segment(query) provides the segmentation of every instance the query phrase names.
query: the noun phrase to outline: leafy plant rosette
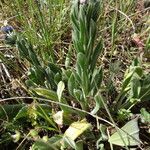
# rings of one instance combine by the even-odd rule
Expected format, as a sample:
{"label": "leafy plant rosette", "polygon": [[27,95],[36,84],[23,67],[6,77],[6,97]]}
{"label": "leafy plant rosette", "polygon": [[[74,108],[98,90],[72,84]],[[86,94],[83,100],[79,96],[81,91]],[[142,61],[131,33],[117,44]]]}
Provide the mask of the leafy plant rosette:
{"label": "leafy plant rosette", "polygon": [[97,68],[96,64],[97,60],[101,53],[103,48],[103,44],[102,39],[101,41],[96,43],[96,34],[97,30],[96,23],[98,19],[99,15],[100,7],[100,1],[74,1],[73,4],[71,12],[71,18],[73,30],[72,33],[73,44],[75,49],[76,57],[76,62],[75,69],[73,69],[68,81],[68,88],[70,95],[72,95],[80,104],[82,108],[82,109],[87,110],[89,109],[89,97],[94,97],[97,93],[99,88],[100,88],[102,80],[102,70],[101,66]]}

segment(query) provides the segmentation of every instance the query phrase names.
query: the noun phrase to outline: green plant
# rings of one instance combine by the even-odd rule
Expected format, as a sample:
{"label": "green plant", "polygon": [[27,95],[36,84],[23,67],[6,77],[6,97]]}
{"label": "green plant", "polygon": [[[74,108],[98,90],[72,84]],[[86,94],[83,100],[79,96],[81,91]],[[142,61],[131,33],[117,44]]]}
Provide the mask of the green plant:
{"label": "green plant", "polygon": [[56,64],[50,62],[47,64],[46,64],[39,58],[30,42],[22,36],[18,35],[17,38],[16,44],[19,51],[20,56],[25,59],[29,62],[31,66],[28,74],[29,80],[25,82],[31,87],[31,86],[36,87],[40,85],[40,86],[44,86],[50,89],[56,89],[57,85],[57,84],[61,79],[61,69],[55,65]]}
{"label": "green plant", "polygon": [[[30,133],[29,136],[30,138],[34,138],[31,136],[33,136],[30,132],[28,126],[38,132],[37,135],[42,131],[47,130],[52,131],[50,132],[56,131],[54,132],[59,132],[59,130],[57,127],[56,123],[53,121],[52,116],[53,115],[52,110],[50,106],[46,104],[39,104],[36,102],[28,105],[26,104],[15,104],[11,105],[7,104],[4,105],[0,105],[0,117],[2,121],[1,124],[5,130],[2,130],[1,133],[2,138],[0,140],[0,145],[3,146],[6,144],[5,142],[7,141],[7,144],[11,143],[13,140],[15,144],[16,143],[21,140],[24,139],[24,134]],[[28,129],[25,128],[27,127]]]}
{"label": "green plant", "polygon": [[93,1],[86,2],[81,4],[80,2],[76,1],[75,1],[72,7],[71,16],[71,18],[73,29],[72,37],[76,55],[76,61],[75,70],[73,69],[69,79],[68,82],[68,89],[70,94],[79,102],[83,110],[88,110],[89,106],[88,101],[89,97],[92,97],[96,95],[100,86],[101,86],[102,78],[102,69],[101,67],[97,67],[96,64],[98,58],[101,53],[103,48],[103,43],[101,39],[95,47],[96,37],[96,32],[97,30],[96,23],[98,19],[99,15],[100,6],[100,2],[98,1],[93,2]]}
{"label": "green plant", "polygon": [[[57,33],[60,29],[62,20],[58,21],[55,17],[50,15],[54,11],[57,15],[61,8],[63,12],[63,5],[64,1],[52,1],[48,0],[35,2],[31,0],[25,2],[16,0],[16,4],[19,15],[20,21],[25,24],[24,33],[20,34],[14,32],[17,49],[22,60],[28,69],[26,84],[28,88],[28,93],[32,95],[29,99],[34,99],[31,104],[22,103],[20,104],[5,104],[0,106],[0,118],[3,121],[1,126],[4,126],[1,134],[0,145],[14,141],[18,147],[16,149],[29,147],[34,150],[39,149],[72,149],[79,150],[95,148],[95,141],[97,145],[97,149],[113,149],[113,145],[117,145],[129,149],[128,146],[136,146],[140,147],[141,142],[139,138],[140,129],[138,125],[138,118],[132,119],[130,118],[133,114],[132,108],[139,104],[149,100],[150,94],[150,78],[149,74],[145,73],[138,59],[134,59],[132,65],[127,69],[120,87],[116,85],[114,79],[120,68],[122,62],[111,63],[113,58],[113,53],[107,59],[110,67],[102,69],[98,60],[101,53],[106,47],[103,43],[104,39],[101,32],[98,39],[99,31],[97,28],[100,22],[102,29],[108,22],[111,32],[111,43],[110,52],[114,52],[116,44],[120,34],[118,33],[120,29],[124,30],[124,26],[128,20],[122,21],[122,15],[129,19],[131,19],[123,13],[130,13],[130,7],[133,8],[134,1],[124,1],[115,2],[111,0],[108,2],[110,10],[108,20],[105,20],[106,16],[104,9],[106,2],[98,0],[79,0],[73,1],[71,10],[72,34],[73,44],[69,47],[65,62],[61,61],[64,64],[55,64],[61,60],[56,60],[53,48],[54,43],[58,46],[57,40],[64,31]],[[149,114],[145,109],[141,109],[141,114],[142,122],[145,123],[149,118]],[[28,18],[23,15],[26,8],[30,12]],[[56,21],[50,30],[51,19]],[[110,76],[105,80],[104,76],[107,71]],[[52,9],[51,5],[55,5],[57,7]],[[75,60],[71,59],[75,54]],[[65,15],[66,11],[59,16]],[[59,26],[57,31],[56,23]],[[45,20],[50,17],[46,23]],[[116,5],[116,8],[111,7]],[[25,3],[25,9],[23,7]]]}
{"label": "green plant", "polygon": [[[149,74],[143,72],[143,70],[138,60],[139,59],[135,59],[129,69],[128,68],[125,74],[124,81],[123,79],[122,86],[120,92],[117,97],[114,101],[114,105],[112,111],[124,110],[124,112],[125,112],[129,111],[129,115],[130,115],[130,111],[132,107],[133,107],[137,104],[141,102],[145,102],[145,101],[149,100],[150,90],[149,91],[150,85],[150,81],[149,83],[150,78]],[[128,115],[127,116],[128,118]]]}
{"label": "green plant", "polygon": [[143,108],[140,110],[141,114],[141,121],[144,123],[146,123],[150,125],[150,113],[144,108]]}
{"label": "green plant", "polygon": [[[100,1],[94,2],[91,1],[87,4],[79,4],[76,1],[73,5],[71,15],[73,27],[73,40],[76,52],[77,58],[75,69],[68,69],[64,71],[52,63],[48,63],[48,65],[45,65],[35,52],[32,45],[26,39],[21,36],[18,36],[16,44],[18,48],[21,57],[26,59],[31,65],[31,67],[28,75],[29,79],[26,83],[30,86],[36,87],[40,86],[45,87],[49,89],[56,90],[59,81],[63,80],[64,76],[67,76],[68,88],[69,93],[81,104],[82,109],[86,110],[89,106],[88,105],[88,97],[95,97],[96,101],[98,101],[98,97],[97,93],[102,81],[102,68],[96,66],[97,59],[101,52],[103,47],[102,40],[95,46],[96,34],[96,22],[98,18],[98,14],[100,6]],[[69,76],[67,75],[69,72]]]}

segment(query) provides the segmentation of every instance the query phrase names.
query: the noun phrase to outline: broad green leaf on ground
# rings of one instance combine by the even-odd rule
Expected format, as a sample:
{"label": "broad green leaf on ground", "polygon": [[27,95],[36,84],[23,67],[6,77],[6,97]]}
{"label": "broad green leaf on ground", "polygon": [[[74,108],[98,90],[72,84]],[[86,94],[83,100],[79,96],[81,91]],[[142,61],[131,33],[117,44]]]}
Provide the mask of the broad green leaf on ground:
{"label": "broad green leaf on ground", "polygon": [[60,81],[57,86],[57,94],[59,101],[61,101],[62,93],[65,87],[64,83],[61,81]]}
{"label": "broad green leaf on ground", "polygon": [[135,146],[140,144],[139,134],[138,119],[136,118],[130,121],[126,124],[120,129],[118,130],[121,132],[116,132],[112,135],[110,137],[108,141],[112,144],[118,145],[121,146]]}
{"label": "broad green leaf on ground", "polygon": [[65,131],[64,136],[66,136],[72,140],[74,140],[78,137],[85,131],[91,127],[91,124],[89,123],[85,120],[80,120],[82,121],[75,122],[71,124],[69,128]]}

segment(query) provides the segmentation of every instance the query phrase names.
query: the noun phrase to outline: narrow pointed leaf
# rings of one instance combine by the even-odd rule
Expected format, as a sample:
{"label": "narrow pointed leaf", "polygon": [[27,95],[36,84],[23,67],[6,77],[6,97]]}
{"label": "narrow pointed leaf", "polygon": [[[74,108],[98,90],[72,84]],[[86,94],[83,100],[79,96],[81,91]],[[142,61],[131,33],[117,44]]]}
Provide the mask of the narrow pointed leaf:
{"label": "narrow pointed leaf", "polygon": [[102,98],[100,94],[98,93],[94,98],[94,99],[96,103],[96,105],[94,109],[92,110],[91,114],[94,114],[92,115],[96,114],[103,105],[102,102]]}
{"label": "narrow pointed leaf", "polygon": [[63,82],[61,80],[58,84],[57,89],[57,94],[59,101],[61,100],[63,89],[64,91],[65,86]]}

